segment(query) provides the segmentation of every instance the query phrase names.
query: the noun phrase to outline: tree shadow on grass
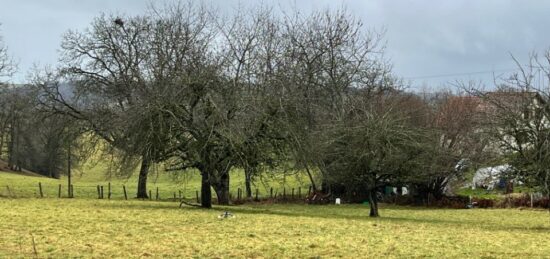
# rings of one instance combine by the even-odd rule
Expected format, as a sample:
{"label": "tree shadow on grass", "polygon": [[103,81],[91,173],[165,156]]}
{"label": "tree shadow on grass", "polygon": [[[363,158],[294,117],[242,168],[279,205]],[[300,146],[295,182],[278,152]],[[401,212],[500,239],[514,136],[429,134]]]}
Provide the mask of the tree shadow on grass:
{"label": "tree shadow on grass", "polygon": [[[206,209],[198,207],[184,206],[180,209],[183,211],[196,211],[221,213],[228,210],[234,214],[261,215],[269,215],[291,217],[300,217],[325,219],[355,220],[360,221],[382,223],[395,223],[399,224],[408,223],[440,225],[445,225],[452,227],[471,229],[479,229],[487,231],[511,231],[533,233],[544,233],[550,231],[550,226],[540,226],[529,228],[523,226],[513,225],[505,226],[493,223],[481,223],[469,220],[468,221],[437,218],[439,219],[429,218],[425,219],[421,218],[404,217],[396,216],[384,216],[383,211],[387,209],[403,211],[404,214],[406,210],[426,210],[426,208],[410,207],[399,207],[389,206],[382,209],[382,216],[377,218],[372,218],[368,216],[368,207],[364,207],[364,215],[352,214],[346,214],[346,211],[357,211],[362,207],[345,207],[337,213],[328,210],[322,205],[318,205],[322,209],[318,210],[312,210],[308,207],[307,210],[300,210],[301,206],[295,205],[299,209],[295,211],[279,209],[279,206],[270,207],[266,206],[240,207],[242,206],[215,206],[211,209]],[[121,202],[113,203],[109,202],[103,203],[98,203],[97,206],[118,209],[138,209],[142,210],[161,209],[178,209],[179,203],[167,202],[158,202],[152,203],[147,201],[139,202]],[[431,208],[428,210],[442,210],[438,208]],[[312,206],[310,205],[301,205],[304,206]]]}
{"label": "tree shadow on grass", "polygon": [[539,226],[530,228],[514,225],[504,226],[492,223],[474,224],[476,222],[470,221],[466,221],[443,219],[429,219],[389,216],[383,216],[376,218],[372,218],[368,216],[368,210],[365,210],[365,215],[350,215],[334,213],[326,213],[326,211],[319,211],[319,214],[309,213],[305,214],[301,211],[293,212],[274,209],[230,207],[215,207],[211,210],[222,212],[228,210],[235,214],[266,215],[271,215],[291,217],[304,217],[324,219],[335,219],[352,220],[381,223],[385,222],[392,223],[410,223],[425,224],[446,225],[470,229],[479,229],[489,231],[509,231],[545,233],[545,232],[550,231],[550,226]]}

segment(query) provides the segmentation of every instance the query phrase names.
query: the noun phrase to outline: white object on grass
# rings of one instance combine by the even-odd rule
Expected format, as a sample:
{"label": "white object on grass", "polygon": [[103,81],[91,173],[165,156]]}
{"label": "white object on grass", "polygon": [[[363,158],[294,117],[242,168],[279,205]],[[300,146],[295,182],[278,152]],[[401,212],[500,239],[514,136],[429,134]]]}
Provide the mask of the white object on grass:
{"label": "white object on grass", "polygon": [[472,182],[472,189],[479,187],[486,187],[487,190],[491,190],[495,188],[498,184],[502,176],[506,173],[513,169],[509,164],[505,164],[493,167],[487,167],[478,169],[475,173]]}

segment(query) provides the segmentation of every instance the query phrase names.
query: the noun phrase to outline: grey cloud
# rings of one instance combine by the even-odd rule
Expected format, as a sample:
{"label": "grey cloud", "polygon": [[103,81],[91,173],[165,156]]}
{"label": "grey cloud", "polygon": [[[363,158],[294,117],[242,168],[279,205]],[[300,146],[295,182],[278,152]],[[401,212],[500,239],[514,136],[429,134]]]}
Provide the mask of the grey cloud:
{"label": "grey cloud", "polygon": [[[288,9],[294,6],[305,12],[315,9],[345,7],[353,14],[361,19],[368,28],[386,28],[387,56],[394,64],[394,70],[397,75],[409,78],[513,68],[514,64],[510,58],[509,53],[516,55],[524,61],[530,51],[542,51],[550,47],[550,36],[547,32],[547,27],[550,23],[550,1],[529,0],[525,1],[499,0],[486,1],[466,0],[440,1],[391,1],[383,0],[329,1],[301,0],[299,1],[262,1],[267,5]],[[20,68],[16,80],[23,81],[27,71],[35,61],[44,64],[55,64],[61,35],[68,29],[81,29],[86,27],[95,16],[102,12],[137,14],[144,11],[149,2],[139,0],[111,1],[107,0],[91,1],[65,1],[43,0],[39,1],[23,0],[16,1],[0,0],[0,22],[3,24],[0,31],[15,57],[21,61]],[[426,84],[436,86],[458,79],[476,79],[491,83],[492,73],[428,78],[414,79],[413,86]],[[256,5],[258,1],[245,0],[213,1],[207,3],[227,14],[239,7]]]}

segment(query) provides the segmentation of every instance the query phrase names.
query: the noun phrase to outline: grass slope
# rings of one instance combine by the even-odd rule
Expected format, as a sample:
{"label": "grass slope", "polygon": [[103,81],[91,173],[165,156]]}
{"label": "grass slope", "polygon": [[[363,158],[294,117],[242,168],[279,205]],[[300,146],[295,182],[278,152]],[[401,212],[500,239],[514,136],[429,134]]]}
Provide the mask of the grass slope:
{"label": "grass slope", "polygon": [[[97,198],[97,185],[103,185],[106,198],[108,182],[112,183],[112,199],[124,199],[123,186],[124,184],[129,198],[135,197],[137,186],[137,174],[127,177],[108,176],[107,169],[100,165],[92,168],[87,168],[75,173],[73,177],[74,195],[78,198]],[[44,177],[34,177],[24,174],[5,172],[0,171],[0,196],[9,197],[39,197],[38,183],[42,183],[44,197],[57,197],[60,183],[62,186],[62,197],[67,196],[67,180],[65,176],[58,180]],[[195,192],[200,190],[200,176],[198,172],[190,170],[185,172],[168,173],[157,170],[150,173],[148,180],[148,188],[155,197],[157,187],[161,199],[173,198],[174,192],[179,196],[180,190],[185,198],[195,198]],[[285,187],[288,194],[293,187],[297,193],[298,187],[302,188],[302,196],[306,193],[310,183],[305,176],[300,174],[278,174],[266,179],[257,179],[253,188],[259,190],[260,196],[269,195],[270,188],[274,188],[274,192],[281,193]],[[239,187],[244,190],[244,174],[242,170],[233,170],[230,179],[230,190],[235,197]]]}
{"label": "grass slope", "polygon": [[[123,185],[126,187],[128,198],[136,197],[139,167],[129,170],[130,175],[118,176],[114,167],[122,162],[103,151],[104,142],[100,141],[96,151],[85,161],[73,170],[72,182],[74,189],[74,195],[78,198],[97,198],[97,185],[104,185],[104,193],[106,198],[108,182],[112,184],[112,199],[124,199]],[[44,197],[57,197],[60,183],[62,186],[62,196],[67,197],[67,180],[64,174],[61,179],[51,179],[26,170],[17,173],[9,172],[6,161],[0,159],[0,197],[16,197],[20,198],[39,197],[38,183],[42,183]],[[158,187],[160,199],[173,198],[174,192],[178,197],[180,190],[184,198],[195,199],[196,191],[200,191],[200,175],[198,171],[192,170],[172,172],[165,172],[162,165],[153,165],[150,170],[148,178],[148,188],[154,197]],[[272,187],[274,193],[282,194],[284,189],[290,195],[292,188],[297,193],[300,187],[303,195],[307,192],[310,184],[308,177],[302,172],[277,172],[254,179],[252,190],[258,189],[260,197],[268,196]],[[245,190],[245,179],[243,170],[236,168],[231,171],[230,180],[230,192],[235,198],[239,187]],[[212,191],[214,199],[216,194]]]}
{"label": "grass slope", "polygon": [[[490,210],[478,209],[469,210],[423,209],[404,207],[381,207],[382,218],[372,219],[368,217],[368,208],[360,205],[324,206],[290,205],[252,205],[228,207],[218,207],[212,210],[189,208],[177,209],[177,203],[170,202],[73,199],[0,199],[0,257],[34,257],[33,237],[37,256],[41,258],[94,257],[98,258],[113,257],[123,258],[148,257],[213,257],[222,258],[245,257],[291,258],[324,257],[367,258],[390,258],[395,257],[418,258],[430,257],[435,258],[504,258],[513,257],[536,258],[548,258],[550,254],[550,224],[548,211],[501,209]],[[237,218],[222,220],[216,216],[226,209],[234,213]]]}

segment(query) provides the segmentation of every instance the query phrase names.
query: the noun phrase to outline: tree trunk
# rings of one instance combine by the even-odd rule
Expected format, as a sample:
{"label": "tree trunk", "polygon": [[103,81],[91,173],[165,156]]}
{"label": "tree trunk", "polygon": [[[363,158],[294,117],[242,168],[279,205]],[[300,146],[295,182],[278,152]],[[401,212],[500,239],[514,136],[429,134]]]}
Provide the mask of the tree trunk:
{"label": "tree trunk", "polygon": [[248,198],[252,198],[251,180],[252,176],[253,175],[255,170],[251,167],[250,166],[246,166],[245,169],[245,185],[246,197]]}
{"label": "tree trunk", "polygon": [[549,185],[550,179],[550,171],[548,168],[546,171],[544,184],[545,184],[546,193],[548,200],[548,205],[547,203],[548,209],[549,215],[550,213],[550,183]]}
{"label": "tree trunk", "polygon": [[447,184],[448,184],[448,180],[447,177],[438,177],[434,180],[433,184],[433,188],[432,186],[431,192],[436,200],[440,200],[443,198],[444,194],[444,190]]}
{"label": "tree trunk", "polygon": [[2,128],[0,132],[0,158],[1,160],[3,153],[4,141],[4,137],[5,131],[4,133],[5,128],[3,125]]}
{"label": "tree trunk", "polygon": [[68,198],[73,198],[72,196],[71,189],[70,187],[72,186],[71,177],[71,146],[69,143],[68,147],[67,158],[67,166],[68,184]]}
{"label": "tree trunk", "polygon": [[50,178],[54,178],[53,171],[51,163],[48,165],[48,174]]}
{"label": "tree trunk", "polygon": [[10,131],[9,135],[10,139],[8,146],[8,166],[11,170],[15,170],[16,164],[16,152],[15,147],[16,149],[16,142],[15,144],[16,139],[15,132],[15,127],[14,122],[12,119],[12,123],[10,126]]}
{"label": "tree trunk", "polygon": [[212,200],[211,195],[212,197],[211,191],[210,174],[207,172],[201,172],[201,198],[200,196],[201,202],[201,207],[206,208],[211,208],[212,206]]}
{"label": "tree trunk", "polygon": [[219,206],[220,205],[229,205],[229,172],[224,172],[221,176],[219,182],[214,184],[213,186],[215,190],[217,197]]}
{"label": "tree trunk", "polygon": [[310,180],[313,191],[314,192],[318,191],[317,190],[317,186],[316,188],[315,182],[313,178],[313,176],[309,169],[309,167],[306,163],[305,165],[305,168],[308,176]]}
{"label": "tree trunk", "polygon": [[374,189],[369,191],[369,199],[370,211],[369,216],[372,217],[379,217],[378,207],[376,193],[376,189]]}
{"label": "tree trunk", "polygon": [[139,174],[138,183],[137,194],[137,198],[145,199],[149,198],[147,192],[147,178],[150,165],[150,161],[149,160],[145,155],[142,159],[142,161]]}

